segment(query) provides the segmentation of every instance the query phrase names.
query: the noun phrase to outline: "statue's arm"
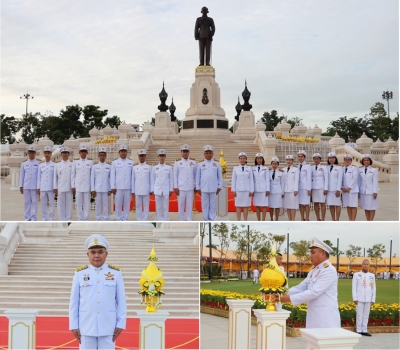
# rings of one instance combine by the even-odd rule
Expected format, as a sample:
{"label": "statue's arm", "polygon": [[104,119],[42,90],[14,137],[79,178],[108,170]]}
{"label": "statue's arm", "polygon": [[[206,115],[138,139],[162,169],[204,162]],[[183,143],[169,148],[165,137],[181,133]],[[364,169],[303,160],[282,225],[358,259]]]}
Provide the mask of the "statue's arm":
{"label": "statue's arm", "polygon": [[195,41],[196,40],[200,39],[199,38],[199,19],[196,19],[195,27],[194,32]]}
{"label": "statue's arm", "polygon": [[212,31],[212,36],[214,36],[215,32],[215,25],[213,20],[211,17],[211,24],[210,24]]}

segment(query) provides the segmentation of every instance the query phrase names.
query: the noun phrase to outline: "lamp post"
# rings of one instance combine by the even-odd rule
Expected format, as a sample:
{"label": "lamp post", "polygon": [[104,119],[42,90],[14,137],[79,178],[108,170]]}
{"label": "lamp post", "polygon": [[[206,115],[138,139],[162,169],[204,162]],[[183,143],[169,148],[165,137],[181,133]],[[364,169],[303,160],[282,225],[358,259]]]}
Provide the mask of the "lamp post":
{"label": "lamp post", "polygon": [[363,255],[365,258],[365,244],[364,247],[364,255]]}
{"label": "lamp post", "polygon": [[393,92],[391,91],[383,91],[382,95],[382,99],[383,99],[387,100],[388,108],[388,116],[390,120],[389,100],[392,99],[393,99]]}
{"label": "lamp post", "polygon": [[26,115],[25,115],[27,118],[28,110],[28,101],[29,99],[33,99],[34,97],[29,94],[28,95],[28,91],[27,94],[25,94],[19,98],[22,99],[26,99]]}
{"label": "lamp post", "polygon": [[392,237],[391,235],[390,244],[390,257],[389,272],[389,279],[391,278],[391,274],[392,258]]}
{"label": "lamp post", "polygon": [[210,261],[209,274],[209,278],[211,282],[213,280],[212,275],[212,261],[213,263],[212,256],[212,242],[211,227],[211,223],[209,223],[209,257]]}
{"label": "lamp post", "polygon": [[248,226],[247,229],[247,254],[248,252],[247,256],[248,260],[247,261],[247,278],[249,278],[250,274],[250,265],[249,267],[250,261],[250,246],[249,242],[250,238],[249,229],[249,225],[246,226]]}
{"label": "lamp post", "polygon": [[287,277],[289,280],[289,229],[287,229]]}
{"label": "lamp post", "polygon": [[339,271],[339,234],[337,234],[337,274]]}

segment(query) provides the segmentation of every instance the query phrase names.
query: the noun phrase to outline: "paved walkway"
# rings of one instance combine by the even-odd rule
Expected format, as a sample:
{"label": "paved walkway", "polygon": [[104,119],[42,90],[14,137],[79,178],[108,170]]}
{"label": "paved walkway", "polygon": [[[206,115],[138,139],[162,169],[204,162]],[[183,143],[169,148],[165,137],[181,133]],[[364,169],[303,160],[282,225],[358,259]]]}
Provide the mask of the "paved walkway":
{"label": "paved walkway", "polygon": [[[376,213],[375,217],[375,221],[399,221],[399,187],[398,183],[379,183],[380,192],[379,193],[379,208]],[[11,184],[6,184],[3,178],[0,183],[1,185],[1,221],[24,221],[23,208],[24,205],[23,198],[19,191],[13,191],[9,190]],[[363,210],[359,209],[356,220],[359,221],[365,221],[365,215]],[[203,221],[202,213],[195,212],[193,217],[195,221]],[[340,221],[348,221],[346,209],[342,209]],[[174,212],[170,214],[170,221],[179,221],[178,213]],[[127,220],[136,221],[136,212],[131,212]],[[251,212],[248,219],[250,221],[257,221],[256,214]],[[95,215],[94,210],[90,210],[89,220],[95,221]],[[229,213],[229,220],[236,221],[236,213]],[[316,221],[315,211],[311,211],[310,217],[310,221]],[[156,221],[156,215],[153,211],[149,217],[149,221]],[[279,216],[279,221],[287,221],[286,214]],[[76,211],[74,209],[72,219],[77,221]],[[326,216],[326,221],[331,221],[329,210]],[[296,221],[300,221],[300,212],[296,213]],[[38,220],[41,220],[41,211],[39,202],[39,209]],[[55,220],[58,220],[58,215],[56,209]],[[267,212],[267,220],[269,220],[269,215]]]}
{"label": "paved walkway", "polygon": [[[200,337],[200,349],[227,349],[227,344],[228,334],[227,330],[228,326],[228,319],[222,317],[214,316],[202,313],[200,315],[201,332]],[[370,337],[362,336],[359,343],[353,349],[399,349],[400,339],[400,333],[391,333],[389,334],[374,334]],[[286,337],[286,349],[305,349],[307,348],[305,340],[301,337],[291,338],[293,337]],[[256,349],[256,327],[251,325],[251,349]]]}

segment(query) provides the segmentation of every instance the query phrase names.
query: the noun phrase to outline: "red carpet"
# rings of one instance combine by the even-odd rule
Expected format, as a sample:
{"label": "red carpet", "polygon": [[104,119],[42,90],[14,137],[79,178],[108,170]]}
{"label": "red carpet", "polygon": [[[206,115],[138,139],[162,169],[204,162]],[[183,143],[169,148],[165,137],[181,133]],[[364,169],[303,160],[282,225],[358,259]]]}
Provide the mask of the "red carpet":
{"label": "red carpet", "polygon": [[[54,316],[37,316],[37,349],[44,349],[48,350],[53,349],[79,349],[78,342],[73,340],[72,332],[68,328],[68,317]],[[166,349],[199,349],[199,319],[168,319],[166,322]],[[116,342],[116,349],[138,349],[139,342],[138,338],[139,322],[139,318],[128,318],[126,330],[122,332]],[[8,339],[8,319],[4,316],[0,316],[0,350],[7,349]]]}

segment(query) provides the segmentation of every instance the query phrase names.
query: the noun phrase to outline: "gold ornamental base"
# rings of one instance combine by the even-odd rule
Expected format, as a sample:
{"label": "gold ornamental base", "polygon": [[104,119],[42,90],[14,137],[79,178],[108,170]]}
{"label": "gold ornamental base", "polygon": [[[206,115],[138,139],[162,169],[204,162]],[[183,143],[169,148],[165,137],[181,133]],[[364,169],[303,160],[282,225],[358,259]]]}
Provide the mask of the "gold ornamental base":
{"label": "gold ornamental base", "polygon": [[276,304],[272,302],[268,301],[270,302],[267,302],[266,309],[267,312],[277,312]]}

